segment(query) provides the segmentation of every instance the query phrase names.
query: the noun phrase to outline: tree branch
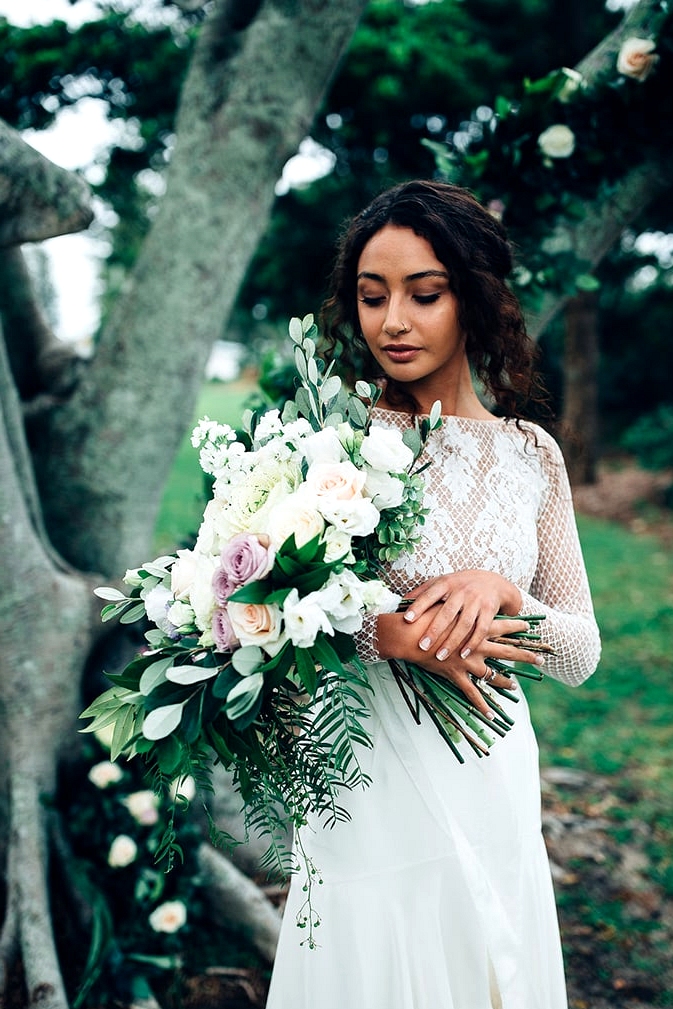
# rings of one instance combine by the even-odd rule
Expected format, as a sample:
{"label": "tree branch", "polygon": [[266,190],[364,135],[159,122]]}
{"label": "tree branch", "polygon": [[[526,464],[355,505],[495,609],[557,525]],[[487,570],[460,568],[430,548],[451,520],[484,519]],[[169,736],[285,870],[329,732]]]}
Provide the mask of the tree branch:
{"label": "tree branch", "polygon": [[60,235],[82,230],[89,226],[93,218],[88,187],[85,182],[73,173],[58,167],[23,141],[19,133],[0,120],[0,246],[20,244],[26,242],[39,241]]}
{"label": "tree branch", "polygon": [[618,26],[601,41],[575,68],[585,79],[586,84],[592,89],[608,80],[613,76],[617,56],[624,41],[631,37],[649,38],[658,36],[669,14],[666,4],[662,4],[660,0],[640,0],[624,17]]}

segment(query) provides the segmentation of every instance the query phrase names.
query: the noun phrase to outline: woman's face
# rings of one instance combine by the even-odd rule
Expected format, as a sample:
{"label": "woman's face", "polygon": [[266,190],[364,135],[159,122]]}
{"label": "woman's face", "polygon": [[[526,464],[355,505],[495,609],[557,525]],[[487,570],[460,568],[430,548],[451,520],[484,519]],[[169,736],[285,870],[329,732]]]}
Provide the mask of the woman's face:
{"label": "woman's face", "polygon": [[357,268],[357,296],[360,327],[368,348],[387,376],[407,385],[420,404],[440,399],[452,381],[457,381],[466,364],[465,339],[458,322],[458,302],[450,290],[447,270],[437,258],[429,242],[410,229],[390,224],[385,226],[370,239],[363,249]]}

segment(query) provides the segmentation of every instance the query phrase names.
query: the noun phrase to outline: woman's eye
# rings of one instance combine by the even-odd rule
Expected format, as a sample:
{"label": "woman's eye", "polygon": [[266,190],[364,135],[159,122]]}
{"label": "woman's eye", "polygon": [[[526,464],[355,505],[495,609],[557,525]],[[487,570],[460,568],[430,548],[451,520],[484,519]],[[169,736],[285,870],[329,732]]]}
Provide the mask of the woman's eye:
{"label": "woman's eye", "polygon": [[418,294],[414,296],[414,299],[420,304],[424,305],[431,304],[437,301],[440,296],[440,292],[436,292],[431,294]]}
{"label": "woman's eye", "polygon": [[360,295],[360,301],[364,304],[371,307],[375,307],[381,305],[384,300],[384,296],[374,296]]}

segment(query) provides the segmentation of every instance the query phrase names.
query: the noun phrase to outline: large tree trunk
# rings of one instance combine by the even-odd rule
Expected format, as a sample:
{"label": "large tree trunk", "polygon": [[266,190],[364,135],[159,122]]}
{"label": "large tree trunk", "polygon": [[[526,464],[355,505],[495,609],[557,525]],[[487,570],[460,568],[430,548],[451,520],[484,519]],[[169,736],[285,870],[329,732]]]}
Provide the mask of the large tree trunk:
{"label": "large tree trunk", "polygon": [[583,292],[568,301],[564,315],[565,322],[563,409],[564,453],[572,486],[595,482],[599,447],[597,384],[598,354],[598,312],[596,292]]}
{"label": "large tree trunk", "polygon": [[36,459],[47,524],[57,548],[76,565],[114,573],[144,557],[172,459],[189,422],[212,344],[219,337],[247,266],[266,225],[280,171],[309,128],[318,105],[365,4],[365,0],[300,0],[292,5],[271,0],[261,4],[219,1],[204,23],[183,90],[177,122],[177,138],[165,195],[124,297],[115,308],[89,372],[73,397],[46,417],[38,433]]}

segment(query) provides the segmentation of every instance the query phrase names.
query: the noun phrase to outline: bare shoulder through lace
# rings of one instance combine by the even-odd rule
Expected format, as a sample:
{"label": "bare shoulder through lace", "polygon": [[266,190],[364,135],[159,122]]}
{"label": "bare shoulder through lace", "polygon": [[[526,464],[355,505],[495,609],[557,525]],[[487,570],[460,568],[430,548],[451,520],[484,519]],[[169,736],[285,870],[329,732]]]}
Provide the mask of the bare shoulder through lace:
{"label": "bare shoulder through lace", "polygon": [[[523,596],[522,613],[545,613],[546,619],[541,626],[542,637],[556,649],[557,656],[547,660],[545,673],[576,686],[594,672],[601,648],[577,532],[569,484],[561,452],[552,437],[535,425],[527,423],[523,429],[503,420],[482,420],[445,416],[441,429],[431,435],[422,460],[432,463],[425,471],[427,516],[421,542],[411,554],[402,556],[388,571],[392,588],[405,594],[428,578],[452,571],[482,569],[498,572],[518,586]],[[372,622],[368,621],[358,644],[362,658],[369,662],[378,659]],[[410,422],[407,415],[376,408],[374,423],[404,429]]]}

